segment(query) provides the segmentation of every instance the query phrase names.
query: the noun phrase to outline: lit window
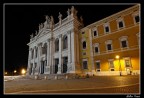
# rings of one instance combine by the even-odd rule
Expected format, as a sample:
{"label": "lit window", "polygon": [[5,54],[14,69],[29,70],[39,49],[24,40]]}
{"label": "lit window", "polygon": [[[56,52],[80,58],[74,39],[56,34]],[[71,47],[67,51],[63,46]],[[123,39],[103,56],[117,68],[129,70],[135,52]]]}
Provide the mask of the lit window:
{"label": "lit window", "polygon": [[100,61],[96,61],[96,71],[99,72],[100,72]]}
{"label": "lit window", "polygon": [[125,67],[131,67],[131,62],[129,57],[125,57],[127,58],[124,58],[125,63]]}
{"label": "lit window", "polygon": [[109,65],[110,71],[114,71],[114,64],[113,59],[110,59],[109,61]]}

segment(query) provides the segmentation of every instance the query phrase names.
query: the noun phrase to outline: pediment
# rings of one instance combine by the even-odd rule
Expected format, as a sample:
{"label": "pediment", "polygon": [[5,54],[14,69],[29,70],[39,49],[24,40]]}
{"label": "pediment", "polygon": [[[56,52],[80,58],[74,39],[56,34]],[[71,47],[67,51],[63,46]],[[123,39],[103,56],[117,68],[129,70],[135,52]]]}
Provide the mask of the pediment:
{"label": "pediment", "polygon": [[50,29],[46,29],[44,28],[40,30],[37,36],[38,39],[39,37],[44,35],[48,33],[50,33]]}

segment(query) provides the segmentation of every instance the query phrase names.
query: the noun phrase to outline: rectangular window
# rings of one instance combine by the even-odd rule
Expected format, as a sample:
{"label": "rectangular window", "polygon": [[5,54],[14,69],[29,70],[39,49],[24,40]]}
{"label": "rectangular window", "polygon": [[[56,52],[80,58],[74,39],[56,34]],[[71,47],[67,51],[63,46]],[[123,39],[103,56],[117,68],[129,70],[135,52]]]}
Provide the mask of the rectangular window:
{"label": "rectangular window", "polygon": [[96,69],[100,69],[100,62],[96,62]]}
{"label": "rectangular window", "polygon": [[94,32],[94,36],[97,36],[97,31],[95,30]]}
{"label": "rectangular window", "polygon": [[122,41],[121,40],[122,48],[128,47],[127,46],[126,40]]}
{"label": "rectangular window", "polygon": [[112,48],[111,44],[107,44],[107,50],[112,50]]}
{"label": "rectangular window", "polygon": [[87,62],[88,61],[83,61],[83,67],[84,69],[88,69]]}
{"label": "rectangular window", "polygon": [[86,55],[86,52],[83,52],[83,55]]}
{"label": "rectangular window", "polygon": [[98,47],[95,47],[95,53],[98,53],[99,51]]}
{"label": "rectangular window", "polygon": [[124,26],[122,21],[119,21],[119,28],[122,28]]}
{"label": "rectangular window", "polygon": [[82,32],[82,34],[85,34],[85,32]]}
{"label": "rectangular window", "polygon": [[129,59],[126,59],[125,62],[125,66],[127,67],[131,67],[131,64]]}
{"label": "rectangular window", "polygon": [[114,71],[114,62],[113,61],[109,61],[109,67],[111,71]]}
{"label": "rectangular window", "polygon": [[105,28],[105,32],[109,32],[109,27],[107,25]]}
{"label": "rectangular window", "polygon": [[102,71],[100,69],[100,62],[96,62],[96,71],[98,72]]}
{"label": "rectangular window", "polygon": [[135,16],[135,22],[138,23],[139,21],[139,15]]}

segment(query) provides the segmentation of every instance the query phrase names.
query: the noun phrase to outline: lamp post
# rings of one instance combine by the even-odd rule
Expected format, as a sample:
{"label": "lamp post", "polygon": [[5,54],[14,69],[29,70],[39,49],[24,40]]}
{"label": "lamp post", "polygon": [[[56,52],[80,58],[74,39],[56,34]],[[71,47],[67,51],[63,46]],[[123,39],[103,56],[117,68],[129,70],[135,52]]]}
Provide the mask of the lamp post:
{"label": "lamp post", "polygon": [[119,60],[119,69],[120,77],[122,75],[121,71],[121,67],[120,58],[119,54],[118,56],[117,54],[115,58]]}
{"label": "lamp post", "polygon": [[14,71],[14,75],[15,75],[17,71],[15,69]]}
{"label": "lamp post", "polygon": [[26,70],[24,69],[23,70],[22,68],[21,73],[23,76],[26,72]]}

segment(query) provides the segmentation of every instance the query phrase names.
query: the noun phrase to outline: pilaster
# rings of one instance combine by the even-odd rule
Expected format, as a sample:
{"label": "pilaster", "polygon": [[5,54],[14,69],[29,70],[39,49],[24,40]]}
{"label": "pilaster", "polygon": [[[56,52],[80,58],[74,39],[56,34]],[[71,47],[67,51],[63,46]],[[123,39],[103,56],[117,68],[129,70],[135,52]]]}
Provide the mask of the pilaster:
{"label": "pilaster", "polygon": [[62,47],[61,42],[62,44],[61,40],[62,42],[62,35],[60,33],[59,38],[59,59],[58,70],[58,74],[61,74],[62,70],[61,72],[62,66],[62,62],[61,64],[62,60],[62,55],[61,57],[62,51]]}

